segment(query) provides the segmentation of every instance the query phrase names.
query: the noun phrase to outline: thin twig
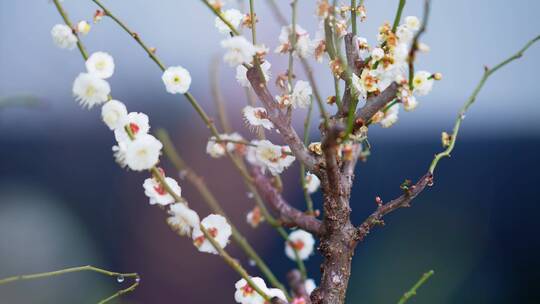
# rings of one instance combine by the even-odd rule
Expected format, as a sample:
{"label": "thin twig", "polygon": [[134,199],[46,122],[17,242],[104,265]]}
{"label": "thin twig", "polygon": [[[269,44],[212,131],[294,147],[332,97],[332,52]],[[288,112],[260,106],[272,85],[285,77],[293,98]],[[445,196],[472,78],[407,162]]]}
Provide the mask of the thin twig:
{"label": "thin twig", "polygon": [[126,278],[133,278],[135,282],[128,287],[128,288],[120,290],[104,300],[100,300],[98,304],[103,304],[108,302],[127,293],[134,291],[139,284],[140,276],[136,273],[124,273],[114,272],[88,265],[85,266],[73,267],[54,271],[30,274],[13,276],[2,279],[0,279],[0,285],[6,284],[19,281],[31,280],[51,277],[58,276],[71,273],[88,271],[90,272],[94,272],[116,278],[123,281]]}
{"label": "thin twig", "polygon": [[415,69],[414,64],[416,57],[416,53],[418,49],[419,41],[420,37],[426,30],[430,12],[430,0],[425,0],[424,5],[424,10],[422,22],[421,26],[419,30],[415,35],[412,42],[411,48],[408,55],[409,80],[409,87],[411,91],[414,89],[414,85],[413,81]]}
{"label": "thin twig", "polygon": [[411,289],[404,293],[400,300],[399,299],[398,304],[404,304],[412,297],[416,295],[418,289],[434,274],[434,270],[430,270],[422,275],[422,276],[415,284]]}
{"label": "thin twig", "polygon": [[221,126],[225,133],[231,133],[232,129],[229,120],[225,107],[225,101],[221,92],[219,84],[219,75],[220,57],[215,55],[210,66],[210,84],[213,97],[217,110],[219,119]]}
{"label": "thin twig", "polygon": [[433,174],[438,163],[441,159],[445,157],[449,157],[455,146],[456,141],[461,124],[469,107],[474,103],[479,93],[490,76],[498,70],[508,64],[517,59],[521,58],[526,50],[531,47],[534,43],[540,40],[540,35],[534,38],[525,44],[525,46],[516,53],[498,64],[492,68],[485,67],[484,73],[481,79],[477,85],[473,92],[462,107],[459,112],[454,126],[453,131],[450,142],[447,148],[442,152],[436,154],[429,168],[429,172]]}
{"label": "thin twig", "polygon": [[393,22],[392,31],[393,32],[395,33],[400,22],[403,9],[406,3],[406,0],[399,0],[399,2],[395,17]]}

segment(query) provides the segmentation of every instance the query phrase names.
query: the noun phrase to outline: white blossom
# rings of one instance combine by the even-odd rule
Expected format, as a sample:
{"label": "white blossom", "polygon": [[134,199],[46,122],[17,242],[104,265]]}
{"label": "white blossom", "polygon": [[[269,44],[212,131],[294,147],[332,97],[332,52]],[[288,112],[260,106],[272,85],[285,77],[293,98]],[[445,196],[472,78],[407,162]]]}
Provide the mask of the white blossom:
{"label": "white blossom", "polygon": [[192,79],[191,78],[189,71],[184,68],[180,66],[174,66],[166,69],[162,76],[162,80],[165,85],[167,92],[173,94],[184,94],[189,90]]}
{"label": "white blossom", "polygon": [[352,77],[351,82],[353,87],[356,91],[359,96],[363,98],[366,98],[367,96],[367,92],[363,85],[362,84],[361,79],[354,73],[352,73]]}
{"label": "white blossom", "polygon": [[256,48],[247,39],[242,36],[235,36],[222,41],[221,46],[227,50],[224,56],[224,61],[231,66],[235,66],[246,63],[247,64],[251,62],[253,57],[256,53]]}
{"label": "white blossom", "polygon": [[80,34],[86,35],[88,34],[91,28],[91,26],[88,22],[83,20],[83,21],[78,22],[77,27],[77,32],[82,33]]}
{"label": "white blossom", "polygon": [[[145,195],[149,198],[150,205],[154,205],[156,204],[164,206],[174,203],[175,199],[157,179],[153,178],[148,178],[144,181],[143,186]],[[169,177],[163,177],[167,185],[177,196],[181,197],[181,189],[177,182],[173,179]]]}
{"label": "white blossom", "polygon": [[245,120],[250,126],[255,127],[262,127],[270,131],[274,126],[272,122],[268,118],[266,109],[259,107],[245,106],[242,111]]}
{"label": "white blossom", "polygon": [[258,141],[252,141],[251,143],[256,145],[256,147],[249,146],[247,149],[246,158],[251,164],[262,167],[264,170],[268,169],[273,176],[278,175],[286,168],[292,164],[295,159],[294,156],[288,155],[288,148],[273,144],[267,140],[262,140]]}
{"label": "white blossom", "polygon": [[150,128],[148,116],[146,114],[138,112],[131,112],[126,116],[124,118],[120,124],[121,127],[114,129],[115,140],[116,138],[117,142],[130,141],[130,137],[127,132],[125,128],[128,127],[130,128],[131,134],[135,138],[145,135],[149,132]]}
{"label": "white blossom", "polygon": [[171,228],[176,231],[181,235],[186,235],[191,236],[192,230],[199,226],[200,221],[197,213],[188,207],[183,203],[176,203],[171,205],[168,213],[171,215],[167,220],[167,222]]}
{"label": "white blossom", "polygon": [[123,124],[128,114],[126,106],[121,102],[117,100],[110,100],[103,105],[101,113],[102,119],[107,126],[108,126],[110,130],[114,130],[119,128],[123,128],[124,126]]}
{"label": "white blossom", "polygon": [[[222,13],[222,15],[236,30],[242,21],[244,16],[241,12],[236,9],[228,9]],[[223,34],[228,34],[232,31],[231,30],[219,17],[215,17],[215,25],[219,32]]]}
{"label": "white blossom", "polygon": [[[202,219],[201,224],[208,232],[212,237],[219,245],[220,247],[225,248],[228,243],[232,232],[231,227],[223,216],[215,214],[212,214]],[[206,238],[200,227],[196,227],[193,231],[192,236],[194,244],[198,249],[200,251],[214,254],[218,254],[218,252],[213,246],[210,241]]]}
{"label": "white blossom", "polygon": [[219,158],[225,155],[226,151],[225,143],[217,142],[215,137],[213,136],[208,140],[206,148],[206,153],[210,155],[211,157],[215,158]]}
{"label": "white blossom", "polygon": [[291,260],[296,260],[295,249],[300,260],[306,260],[313,253],[315,242],[315,240],[312,234],[300,229],[291,232],[288,239],[285,243],[285,253]]}
{"label": "white blossom", "polygon": [[77,76],[74,82],[73,87],[73,93],[77,101],[84,107],[91,108],[95,105],[101,104],[107,101],[109,97],[110,91],[110,87],[107,81],[100,78],[93,74],[86,73],[82,73]]}
{"label": "white blossom", "polygon": [[317,176],[313,174],[308,172],[307,174],[306,172],[305,180],[306,184],[305,186],[307,191],[311,194],[317,191],[320,186],[320,180]]}
{"label": "white blossom", "polygon": [[132,142],[128,142],[125,155],[125,159],[126,163],[131,170],[138,171],[147,170],[151,168],[156,165],[159,160],[160,153],[162,148],[161,142],[151,135],[145,134],[135,138]]}
{"label": "white blossom", "polygon": [[[311,40],[309,36],[308,32],[298,25],[296,25],[295,28],[296,35],[295,48],[293,54],[302,58],[307,58],[313,54],[316,43]],[[289,52],[292,46],[291,44],[290,38],[292,31],[292,25],[287,26],[283,26],[280,33],[279,38],[280,44],[275,50],[276,53],[284,53]]]}
{"label": "white blossom", "polygon": [[384,115],[384,116],[379,122],[383,128],[387,128],[392,126],[393,124],[397,122],[398,118],[399,106],[398,104],[395,104],[388,109]]}
{"label": "white blossom", "polygon": [[102,79],[106,79],[112,76],[114,72],[115,67],[113,57],[108,54],[109,53],[103,52],[95,52],[87,59],[85,64],[87,69],[88,73],[92,74]]}
{"label": "white blossom", "polygon": [[413,31],[417,31],[420,29],[421,23],[417,16],[407,16],[405,19],[405,24],[409,29]]}
{"label": "white blossom", "polygon": [[68,26],[64,24],[56,24],[51,30],[51,34],[53,41],[57,47],[70,50],[74,49],[78,40],[72,29]]}
{"label": "white blossom", "polygon": [[426,71],[419,71],[415,73],[413,80],[413,86],[414,88],[413,92],[420,96],[427,95],[432,89],[433,84],[434,80],[431,76],[432,74]]}
{"label": "white blossom", "polygon": [[297,81],[294,87],[291,98],[291,101],[293,108],[303,108],[308,107],[311,101],[312,89],[309,83],[305,81],[301,80]]}
{"label": "white blossom", "polygon": [[228,142],[224,142],[226,150],[229,152],[242,152],[245,150],[245,146],[243,143],[239,143],[244,141],[244,139],[239,133],[235,132],[228,134],[221,134],[220,137],[223,141],[230,141]]}
{"label": "white blossom", "polygon": [[378,61],[382,59],[383,58],[385,54],[383,49],[379,48],[376,48],[372,50],[371,55],[374,61]]}
{"label": "white blossom", "polygon": [[[265,302],[264,298],[243,278],[235,283],[236,291],[234,297],[236,302],[242,304],[264,304]],[[258,289],[262,290],[264,292],[268,291],[266,284],[262,278],[256,277],[250,277],[251,281],[256,285]]]}
{"label": "white blossom", "polygon": [[[247,77],[247,69],[246,67],[242,65],[238,65],[236,68],[236,79],[239,84],[244,87],[250,87],[251,85]],[[271,66],[270,62],[266,60],[260,65],[264,75],[266,83],[267,82],[271,79],[271,72],[270,70]]]}
{"label": "white blossom", "polygon": [[305,286],[306,291],[308,295],[312,295],[311,294],[314,290],[316,288],[316,284],[314,280],[310,278],[308,279],[306,279],[304,284]]}

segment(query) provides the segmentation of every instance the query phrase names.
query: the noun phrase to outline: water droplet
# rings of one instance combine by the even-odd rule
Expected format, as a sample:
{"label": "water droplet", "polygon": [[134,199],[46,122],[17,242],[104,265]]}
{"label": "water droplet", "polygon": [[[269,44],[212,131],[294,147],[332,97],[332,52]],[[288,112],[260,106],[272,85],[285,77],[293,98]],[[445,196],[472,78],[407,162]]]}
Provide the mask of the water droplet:
{"label": "water droplet", "polygon": [[254,196],[255,195],[251,192],[247,192],[246,195],[249,199],[252,199]]}
{"label": "water droplet", "polygon": [[117,282],[120,283],[124,282],[125,279],[123,275],[118,275],[117,278]]}
{"label": "water droplet", "polygon": [[460,116],[461,120],[464,120],[466,116],[465,114],[461,114]]}
{"label": "water droplet", "polygon": [[135,282],[139,283],[141,280],[141,279],[138,275],[135,279]]}
{"label": "water droplet", "polygon": [[257,265],[256,264],[254,260],[253,259],[249,259],[248,264],[253,267]]}

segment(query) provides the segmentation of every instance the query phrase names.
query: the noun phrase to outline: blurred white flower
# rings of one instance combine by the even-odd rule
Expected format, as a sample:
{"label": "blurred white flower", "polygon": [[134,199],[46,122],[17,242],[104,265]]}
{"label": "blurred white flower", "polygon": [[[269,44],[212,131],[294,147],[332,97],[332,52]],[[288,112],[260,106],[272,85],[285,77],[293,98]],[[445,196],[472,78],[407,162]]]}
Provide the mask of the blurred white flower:
{"label": "blurred white flower", "polygon": [[160,153],[162,148],[161,142],[151,135],[145,134],[135,138],[133,141],[127,143],[125,158],[126,163],[131,170],[138,171],[147,170],[151,168],[156,165],[159,160]]}
{"label": "blurred white flower", "polygon": [[108,53],[102,52],[95,52],[87,59],[85,64],[88,72],[89,73],[103,79],[107,79],[113,75],[115,66],[113,58]]}
{"label": "blurred white flower", "polygon": [[93,74],[86,73],[82,73],[77,76],[74,82],[73,87],[73,93],[77,101],[84,107],[89,109],[96,105],[101,104],[107,101],[109,97],[110,91],[110,87],[107,81],[100,78]]}
{"label": "blurred white flower", "polygon": [[423,96],[428,94],[432,89],[434,80],[431,76],[432,74],[426,71],[419,71],[415,73],[413,80],[413,85],[414,89],[413,92],[420,96]]}
{"label": "blurred white flower", "polygon": [[[233,26],[236,30],[242,21],[244,16],[239,10],[235,9],[229,9],[223,12],[222,11],[222,16]],[[232,31],[231,30],[219,17],[215,17],[215,25],[219,32],[223,34],[228,34]]]}
{"label": "blurred white flower", "polygon": [[385,54],[383,49],[379,48],[376,48],[372,50],[371,55],[374,61],[378,61],[382,59],[383,58]]}
{"label": "blurred white flower", "polygon": [[390,127],[398,121],[399,106],[400,105],[396,103],[387,110],[383,117],[379,122],[383,128],[388,128]]}
{"label": "blurred white flower", "polygon": [[231,66],[236,66],[242,64],[249,64],[256,53],[256,48],[247,39],[242,36],[237,36],[221,41],[221,46],[227,50],[224,56],[224,61]]}
{"label": "blurred white flower", "polygon": [[303,230],[299,229],[294,231],[290,234],[288,239],[285,243],[285,253],[291,260],[296,260],[295,249],[298,254],[298,257],[302,260],[307,260],[312,253],[314,249],[315,241],[314,237],[309,233]]}
{"label": "blurred white flower", "polygon": [[305,280],[305,288],[308,295],[312,295],[311,294],[316,287],[316,284],[314,280],[310,278]]}
{"label": "blurred white flower", "polygon": [[180,66],[174,66],[166,69],[162,76],[162,80],[165,85],[167,92],[173,94],[184,94],[189,90],[192,79],[191,78],[189,71],[184,68]]}
{"label": "blurred white flower", "polygon": [[263,221],[264,221],[264,217],[262,216],[260,208],[257,206],[247,213],[246,218],[247,223],[252,227],[255,228]]}
{"label": "blurred white flower", "polygon": [[126,106],[121,102],[117,100],[110,100],[103,105],[101,113],[102,119],[107,126],[108,126],[110,130],[114,130],[119,128],[123,128],[124,126],[123,124],[128,114]]}
{"label": "blurred white flower", "polygon": [[311,194],[315,192],[319,189],[320,185],[320,180],[317,176],[313,174],[308,172],[305,177],[306,185],[305,185],[308,192],[309,193]]}
{"label": "blurred white flower", "polygon": [[88,34],[91,28],[91,26],[88,22],[83,20],[77,23],[77,32],[82,33],[80,34],[86,35]]}
{"label": "blurred white flower", "polygon": [[197,213],[188,207],[183,203],[176,203],[171,205],[168,213],[171,215],[167,220],[167,222],[172,229],[176,231],[181,235],[191,236],[192,230],[199,226],[199,217]]}
{"label": "blurred white flower", "polygon": [[211,157],[215,158],[219,158],[225,155],[226,151],[225,146],[225,144],[221,142],[216,142],[216,138],[213,136],[208,140],[206,148],[206,153],[210,155]]}
{"label": "blurred white flower", "polygon": [[[229,238],[232,234],[231,227],[223,216],[215,214],[210,214],[201,221],[201,225],[205,228],[212,237],[219,245],[220,247],[225,248],[229,242]],[[214,254],[218,254],[218,252],[211,243],[205,236],[200,227],[196,227],[193,231],[192,236],[194,244],[198,249],[200,251]]]}
{"label": "blurred white flower", "polygon": [[413,31],[417,31],[420,29],[421,23],[417,16],[407,16],[405,19],[405,24],[409,29]]}
{"label": "blurred white flower", "polygon": [[57,47],[65,49],[71,50],[75,48],[78,40],[75,34],[73,34],[73,30],[68,26],[64,24],[56,24],[51,30],[51,34],[53,41]]}
{"label": "blurred white flower", "polygon": [[294,87],[291,97],[291,103],[293,108],[303,108],[308,107],[311,101],[312,89],[309,83],[305,81],[301,80],[297,81]]}

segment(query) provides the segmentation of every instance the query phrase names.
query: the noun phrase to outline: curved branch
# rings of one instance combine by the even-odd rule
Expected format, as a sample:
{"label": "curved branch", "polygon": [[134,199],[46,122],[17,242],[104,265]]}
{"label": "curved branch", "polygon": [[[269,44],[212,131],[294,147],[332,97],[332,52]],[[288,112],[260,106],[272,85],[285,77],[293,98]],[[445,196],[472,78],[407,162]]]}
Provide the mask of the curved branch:
{"label": "curved branch", "polygon": [[365,106],[360,109],[356,117],[356,121],[361,121],[365,124],[379,111],[384,108],[387,103],[391,101],[397,96],[398,88],[398,84],[394,82],[378,95],[367,99]]}
{"label": "curved branch", "polygon": [[322,228],[321,221],[311,215],[306,214],[288,204],[277,190],[271,183],[269,179],[265,177],[259,168],[253,167],[252,172],[255,185],[264,198],[279,214],[279,218],[285,226],[295,226],[312,233],[319,236],[322,232]]}
{"label": "curved branch", "polygon": [[410,203],[424,190],[426,186],[431,185],[433,178],[432,174],[428,172],[414,185],[408,187],[404,194],[397,198],[385,204],[380,204],[376,211],[369,216],[360,226],[358,229],[358,240],[363,240],[369,233],[372,228],[377,225],[382,224],[382,218],[387,214],[400,208],[405,207],[410,207]]}
{"label": "curved branch", "polygon": [[450,142],[448,146],[444,151],[437,154],[434,158],[429,168],[429,172],[433,174],[438,163],[440,159],[446,157],[450,157],[450,153],[453,151],[460,127],[461,123],[465,116],[465,114],[469,108],[475,101],[477,96],[487,80],[491,75],[501,68],[515,60],[521,58],[526,50],[531,47],[534,43],[540,40],[540,35],[527,42],[525,46],[516,53],[505,60],[501,62],[494,67],[490,69],[487,66],[485,69],[484,74],[480,81],[471,95],[467,100],[459,112],[454,126],[453,131]]}
{"label": "curved branch", "polygon": [[309,152],[296,132],[292,127],[287,115],[282,113],[278,108],[261,75],[256,67],[251,67],[247,72],[247,77],[251,84],[255,92],[268,112],[269,119],[274,124],[297,159],[304,164],[309,171],[315,172],[319,172],[318,160]]}

